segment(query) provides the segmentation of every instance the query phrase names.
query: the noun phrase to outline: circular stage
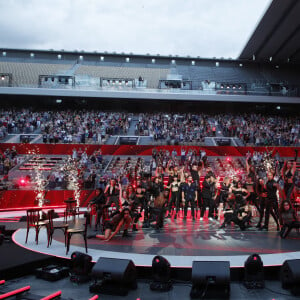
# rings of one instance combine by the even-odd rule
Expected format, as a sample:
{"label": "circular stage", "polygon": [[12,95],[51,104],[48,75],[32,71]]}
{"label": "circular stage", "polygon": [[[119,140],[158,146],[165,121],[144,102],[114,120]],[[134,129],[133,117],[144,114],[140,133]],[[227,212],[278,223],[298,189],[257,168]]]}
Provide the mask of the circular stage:
{"label": "circular stage", "polygon": [[[220,223],[206,220],[201,221],[197,219],[194,223],[190,217],[185,221],[181,218],[176,219],[166,219],[164,228],[159,231],[151,228],[147,229],[139,228],[139,232],[131,233],[130,237],[123,238],[121,234],[116,235],[113,239],[108,242],[93,237],[88,239],[88,252],[95,262],[101,257],[120,258],[132,259],[136,266],[151,266],[153,257],[157,255],[161,255],[168,259],[172,267],[192,267],[192,261],[230,261],[230,267],[243,267],[245,261],[250,254],[256,253],[261,255],[265,266],[281,265],[286,259],[300,259],[300,234],[293,230],[286,239],[281,239],[275,225],[271,219],[269,231],[259,231],[255,227],[242,231],[234,225],[219,230]],[[29,231],[28,244],[25,244],[26,229],[18,229],[13,236],[14,243],[34,251],[60,257],[69,258],[74,251],[85,252],[83,237],[79,235],[74,235],[71,240],[70,250],[67,256],[64,241],[64,237],[62,231],[55,231],[52,244],[48,249],[46,230],[42,229],[39,235],[39,244],[34,243],[35,235],[33,228]],[[91,236],[98,232],[90,228],[87,236]],[[252,224],[257,224],[255,217]],[[74,222],[70,219],[70,225]]]}

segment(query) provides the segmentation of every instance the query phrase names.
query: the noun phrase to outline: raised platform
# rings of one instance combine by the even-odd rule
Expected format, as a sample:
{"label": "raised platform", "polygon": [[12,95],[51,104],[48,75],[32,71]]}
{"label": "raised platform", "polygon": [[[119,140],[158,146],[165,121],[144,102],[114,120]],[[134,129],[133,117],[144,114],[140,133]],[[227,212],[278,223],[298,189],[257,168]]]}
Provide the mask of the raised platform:
{"label": "raised platform", "polygon": [[[261,255],[263,262],[265,266],[276,266],[281,265],[286,259],[300,259],[300,236],[296,231],[292,231],[288,238],[281,240],[272,219],[270,226],[269,231],[260,231],[254,228],[243,231],[233,225],[225,229],[219,229],[220,224],[217,222],[211,222],[205,219],[201,222],[198,218],[194,223],[190,217],[185,223],[181,217],[176,220],[172,219],[167,219],[164,227],[160,232],[153,229],[142,229],[141,227],[137,233],[132,233],[130,237],[124,238],[119,234],[115,236],[112,240],[108,242],[93,238],[88,239],[88,254],[91,255],[95,263],[100,257],[121,258],[132,259],[136,266],[151,266],[154,255],[161,255],[168,259],[172,267],[181,268],[191,268],[193,261],[216,261],[229,260],[231,267],[243,267],[245,261],[250,254],[257,253]],[[64,235],[59,231],[55,232],[52,245],[47,249],[47,238],[46,231],[42,229],[40,233],[38,246],[34,242],[34,232],[31,228],[27,244],[25,244],[25,237],[26,231],[24,228],[16,231],[13,236],[14,242],[23,247],[34,251],[59,257],[68,258],[75,251],[85,252],[84,247],[83,239],[80,235],[72,237],[70,250],[67,256],[64,244]],[[89,229],[89,236],[96,233],[93,229]],[[255,218],[252,224],[257,224]]]}

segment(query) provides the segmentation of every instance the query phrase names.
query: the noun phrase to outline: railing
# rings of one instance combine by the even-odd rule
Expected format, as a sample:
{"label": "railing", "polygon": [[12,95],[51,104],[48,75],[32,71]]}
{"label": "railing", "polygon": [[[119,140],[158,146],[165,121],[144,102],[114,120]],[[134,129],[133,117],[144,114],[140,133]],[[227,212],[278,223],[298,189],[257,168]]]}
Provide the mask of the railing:
{"label": "railing", "polygon": [[[134,87],[122,86],[101,86],[97,84],[88,83],[84,84],[81,81],[79,84],[76,82],[75,86],[61,84],[52,86],[46,86],[42,88],[57,90],[61,89],[64,90],[96,91],[107,92],[115,92],[140,93],[142,92],[146,94],[148,93],[167,94],[190,95],[229,95],[268,96],[275,96],[296,97],[300,97],[300,87],[295,87],[288,89],[284,89],[280,91],[270,91],[269,86],[267,85],[262,85],[256,86],[254,82],[254,84],[248,84],[248,90],[242,90],[206,88],[202,88],[201,84],[199,85],[200,89],[194,89],[190,90],[177,88],[162,88],[164,89],[147,88],[144,83],[141,87],[138,85]],[[32,84],[31,85],[27,84],[19,84],[10,87],[13,88],[41,88],[38,85]],[[9,86],[0,86],[0,90]],[[193,82],[193,87],[196,86],[194,80]]]}

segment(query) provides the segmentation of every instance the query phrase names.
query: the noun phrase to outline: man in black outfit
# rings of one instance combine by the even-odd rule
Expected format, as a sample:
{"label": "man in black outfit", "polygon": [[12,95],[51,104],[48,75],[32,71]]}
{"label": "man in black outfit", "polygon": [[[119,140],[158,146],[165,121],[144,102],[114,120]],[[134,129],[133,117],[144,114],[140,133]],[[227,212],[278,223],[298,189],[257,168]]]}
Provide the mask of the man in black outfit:
{"label": "man in black outfit", "polygon": [[214,184],[211,179],[212,176],[209,174],[205,176],[205,179],[202,184],[202,200],[203,204],[201,210],[201,214],[200,221],[202,221],[207,206],[208,208],[209,206],[209,214],[208,216],[210,220],[214,220],[212,218],[213,216],[214,202],[212,198],[212,187]]}
{"label": "man in black outfit", "polygon": [[97,215],[95,227],[96,227],[100,224],[100,220],[103,215],[103,208],[106,202],[106,198],[102,189],[101,188],[95,190],[95,197],[91,200],[89,204],[91,205],[95,205],[96,207]]}
{"label": "man in black outfit", "polygon": [[277,200],[277,194],[276,196],[278,186],[273,177],[273,173],[269,172],[267,176],[268,180],[266,184],[267,196],[265,204],[266,209],[265,212],[265,221],[264,225],[262,229],[268,230],[269,220],[271,210],[273,210],[275,214],[275,218],[274,218],[277,225],[277,230],[279,230],[279,216]]}
{"label": "man in black outfit", "polygon": [[194,163],[191,167],[190,171],[193,179],[193,181],[196,185],[197,189],[197,194],[198,204],[199,210],[202,206],[200,202],[201,198],[200,180],[201,173],[202,167],[202,163],[200,163],[199,167],[198,165]]}
{"label": "man in black outfit", "polygon": [[195,221],[194,208],[195,210],[195,201],[197,201],[197,187],[195,183],[194,183],[191,175],[189,175],[187,179],[187,181],[182,187],[182,199],[185,204],[184,209],[184,220],[186,220],[187,213],[187,209],[190,202],[191,208],[191,210],[193,221]]}

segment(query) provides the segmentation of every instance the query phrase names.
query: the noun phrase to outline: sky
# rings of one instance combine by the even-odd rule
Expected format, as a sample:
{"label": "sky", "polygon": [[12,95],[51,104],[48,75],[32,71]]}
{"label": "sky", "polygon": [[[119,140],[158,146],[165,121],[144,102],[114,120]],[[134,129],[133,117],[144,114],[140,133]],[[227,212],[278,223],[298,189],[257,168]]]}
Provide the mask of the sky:
{"label": "sky", "polygon": [[46,49],[93,52],[107,52],[161,55],[173,55],[210,58],[214,57],[237,58],[243,49],[272,0],[110,0],[0,0],[0,48],[37,49]]}

